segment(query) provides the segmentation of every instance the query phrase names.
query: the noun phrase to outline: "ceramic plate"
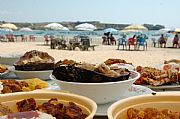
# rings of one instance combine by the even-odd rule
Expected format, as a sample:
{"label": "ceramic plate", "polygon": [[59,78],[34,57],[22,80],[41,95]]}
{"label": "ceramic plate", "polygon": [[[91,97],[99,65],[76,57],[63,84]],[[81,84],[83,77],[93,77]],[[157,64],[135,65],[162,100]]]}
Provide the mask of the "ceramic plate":
{"label": "ceramic plate", "polygon": [[[142,95],[146,94],[150,94],[154,92],[156,92],[151,90],[151,89],[144,86],[138,85],[132,85],[132,86],[125,94],[121,99],[123,99],[134,96]],[[114,103],[115,102],[111,102],[111,103],[104,104],[102,105],[98,105],[97,111],[96,114],[98,116],[106,116],[107,115],[107,111],[108,107]]]}
{"label": "ceramic plate", "polygon": [[131,71],[132,69],[132,71],[136,69],[135,68],[133,65],[121,63],[116,63],[111,65],[112,66],[117,66],[119,68],[125,68]]}
{"label": "ceramic plate", "polygon": [[49,75],[51,74],[53,70],[49,70],[37,71],[25,71],[15,70],[14,66],[10,67],[9,70],[13,72],[19,79],[24,79],[35,78],[39,78],[43,80],[48,80],[49,79]]}
{"label": "ceramic plate", "polygon": [[0,101],[2,105],[7,106],[14,112],[15,112],[19,111],[17,109],[16,102],[22,100],[29,98],[34,98],[36,100],[37,104],[38,105],[44,103],[42,102],[47,102],[49,99],[54,98],[58,99],[58,102],[65,104],[67,104],[69,102],[74,102],[77,106],[81,108],[84,113],[88,115],[87,119],[92,119],[95,114],[97,107],[96,103],[92,100],[86,97],[74,94],[61,92],[52,91],[48,91],[38,90],[40,91],[32,92],[25,92],[9,94],[5,95],[1,95]]}
{"label": "ceramic plate", "polygon": [[158,86],[144,85],[145,86],[152,89],[153,90],[164,90],[169,89],[180,88],[180,85],[178,84],[174,84],[170,85],[166,85]]}

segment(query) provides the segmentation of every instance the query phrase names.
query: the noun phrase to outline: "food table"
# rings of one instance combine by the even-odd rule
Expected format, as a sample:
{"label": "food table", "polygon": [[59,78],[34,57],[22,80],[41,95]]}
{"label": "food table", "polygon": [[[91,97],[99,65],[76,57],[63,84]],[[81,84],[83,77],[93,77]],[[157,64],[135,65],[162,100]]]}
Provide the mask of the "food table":
{"label": "food table", "polygon": [[[153,87],[149,87],[154,89],[152,90],[158,92],[167,91],[180,91],[180,87],[177,85],[175,86],[169,86],[155,87],[157,88]],[[49,83],[49,88],[48,86],[47,90],[60,90],[60,89],[57,84],[52,81],[53,80],[47,79],[49,80],[45,80]],[[102,112],[99,110],[97,110],[99,114],[97,114],[94,118],[95,119],[107,119],[107,115],[105,114],[100,114]],[[12,72],[11,72],[5,77],[1,79],[18,79],[14,73]],[[102,105],[98,105],[99,108],[104,108],[108,109],[106,108],[112,104],[113,103],[108,103],[110,104]],[[138,89],[134,89],[136,90],[140,92],[140,90]],[[145,89],[142,89],[142,93],[143,91]]]}

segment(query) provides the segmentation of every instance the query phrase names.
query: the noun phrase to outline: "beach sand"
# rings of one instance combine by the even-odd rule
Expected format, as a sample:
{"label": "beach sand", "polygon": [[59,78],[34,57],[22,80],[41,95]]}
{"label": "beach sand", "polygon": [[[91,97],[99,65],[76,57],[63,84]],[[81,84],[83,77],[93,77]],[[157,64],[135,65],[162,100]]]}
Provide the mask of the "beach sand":
{"label": "beach sand", "polygon": [[[138,66],[139,65],[144,66],[148,66],[160,68],[163,64],[164,60],[175,59],[180,59],[180,49],[160,48],[156,48],[152,47],[152,43],[148,41],[148,50],[146,51],[131,51],[117,50],[117,46],[101,45],[101,39],[93,39],[93,44],[97,44],[99,45],[95,47],[95,51],[90,50],[88,51],[81,51],[77,48],[73,51],[66,50],[50,49],[50,46],[45,46],[42,38],[38,38],[37,41],[39,42],[19,42],[21,41],[15,42],[6,42],[0,43],[0,54],[1,54],[24,53],[31,50],[38,50],[42,51],[47,52],[52,56],[55,58],[56,62],[60,60],[69,59],[71,59],[77,61],[92,63],[100,63],[110,58],[114,58],[123,59],[127,61],[128,62],[132,62],[134,66]],[[122,46],[119,48],[122,49]]]}

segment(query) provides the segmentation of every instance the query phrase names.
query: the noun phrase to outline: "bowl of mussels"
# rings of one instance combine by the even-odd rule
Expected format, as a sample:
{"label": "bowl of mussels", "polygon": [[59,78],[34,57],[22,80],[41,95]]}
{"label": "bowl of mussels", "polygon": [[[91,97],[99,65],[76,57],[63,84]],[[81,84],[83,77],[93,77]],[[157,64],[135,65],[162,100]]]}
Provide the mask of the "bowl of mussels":
{"label": "bowl of mussels", "polygon": [[60,61],[55,64],[55,67],[50,77],[55,83],[57,83],[60,88],[60,89],[70,91],[68,92],[75,93],[81,95],[86,96],[92,99],[98,104],[104,104],[106,103],[115,101],[120,99],[137,79],[141,76],[138,72],[126,69],[127,68],[122,68],[118,67],[118,62],[116,66],[114,62],[113,65],[109,64],[105,62],[98,64],[91,64],[83,62],[78,62],[71,60],[66,60],[68,59],[61,61]]}

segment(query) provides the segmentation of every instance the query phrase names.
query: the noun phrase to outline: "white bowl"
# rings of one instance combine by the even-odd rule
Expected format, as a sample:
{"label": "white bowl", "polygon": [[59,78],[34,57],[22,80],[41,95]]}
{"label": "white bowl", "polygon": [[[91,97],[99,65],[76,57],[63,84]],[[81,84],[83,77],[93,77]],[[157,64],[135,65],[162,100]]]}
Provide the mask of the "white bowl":
{"label": "white bowl", "polygon": [[176,112],[179,112],[180,108],[180,92],[157,92],[156,95],[149,94],[145,95],[137,96],[132,97],[121,100],[118,101],[113,104],[109,107],[107,112],[108,116],[109,119],[128,119],[127,112],[128,109],[131,108],[139,109],[140,108],[150,108],[165,109],[169,109]]}
{"label": "white bowl", "polygon": [[49,77],[53,70],[49,70],[37,71],[25,71],[15,70],[14,66],[13,66],[8,69],[11,71],[20,79],[34,78],[38,78],[46,80],[50,78]]}
{"label": "white bowl", "polygon": [[12,65],[17,61],[18,61],[21,55],[20,54],[16,55],[12,55],[14,54],[10,55],[0,55],[0,64]]}
{"label": "white bowl", "polygon": [[56,83],[57,83],[62,90],[66,90],[71,92],[74,93],[81,95],[86,96],[92,99],[98,104],[104,104],[106,103],[115,101],[121,98],[123,95],[131,86],[140,76],[140,74],[139,73],[135,71],[131,71],[131,75],[129,79],[127,80],[114,82],[96,83],[83,83],[73,82],[69,82],[58,80],[52,75],[50,75],[50,79],[51,79]]}
{"label": "white bowl", "polygon": [[26,92],[6,94],[2,95],[0,99],[1,104],[7,106],[14,112],[18,112],[17,109],[16,102],[29,98],[34,98],[36,101],[38,105],[44,103],[42,102],[46,102],[50,99],[53,98],[57,98],[60,103],[67,104],[69,102],[73,102],[79,107],[82,109],[83,113],[87,114],[87,115],[86,119],[93,119],[94,116],[96,112],[97,108],[97,104],[92,100],[86,97],[74,94],[61,92],[47,91],[37,90],[39,91],[30,92]]}

